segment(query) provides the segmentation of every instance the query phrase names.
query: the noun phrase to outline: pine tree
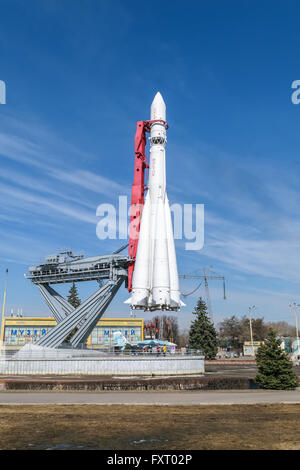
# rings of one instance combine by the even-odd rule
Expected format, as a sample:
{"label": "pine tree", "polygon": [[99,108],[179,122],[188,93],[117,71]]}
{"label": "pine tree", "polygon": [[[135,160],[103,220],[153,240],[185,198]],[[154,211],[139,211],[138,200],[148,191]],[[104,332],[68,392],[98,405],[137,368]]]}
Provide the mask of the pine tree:
{"label": "pine tree", "polygon": [[296,373],[292,369],[292,364],[287,353],[280,348],[281,340],[276,337],[276,333],[272,330],[270,330],[267,338],[264,344],[259,347],[256,356],[256,361],[258,368],[258,372],[255,378],[255,382],[262,388],[267,389],[291,390],[296,388],[298,384]]}
{"label": "pine tree", "polygon": [[[78,296],[78,292],[74,281],[69,291],[68,302],[75,308],[77,308],[81,303],[81,301]],[[68,336],[65,340],[64,343],[69,343],[71,339],[77,331],[79,327],[75,327]]]}
{"label": "pine tree", "polygon": [[189,336],[189,344],[191,349],[200,349],[204,355],[206,359],[215,359],[217,353],[218,345],[217,333],[215,328],[207,312],[207,307],[201,296],[193,313],[196,316],[196,320],[192,322],[190,329]]}
{"label": "pine tree", "polygon": [[74,281],[69,291],[68,302],[75,308],[77,308],[81,303],[81,301],[78,296],[78,292]]}

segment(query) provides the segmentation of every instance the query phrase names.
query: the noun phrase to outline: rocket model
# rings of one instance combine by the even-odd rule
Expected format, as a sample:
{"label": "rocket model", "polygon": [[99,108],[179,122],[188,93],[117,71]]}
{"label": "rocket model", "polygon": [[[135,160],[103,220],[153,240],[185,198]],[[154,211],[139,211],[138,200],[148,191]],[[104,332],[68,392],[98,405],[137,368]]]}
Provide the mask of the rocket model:
{"label": "rocket model", "polygon": [[166,164],[165,159],[166,131],[167,127],[166,120],[166,105],[159,91],[151,104],[151,117],[149,122],[150,130],[150,149],[148,191],[146,196],[141,218],[139,236],[132,282],[132,297],[125,302],[131,304],[131,309],[156,310],[169,310],[178,311],[183,304],[180,299],[179,285],[175,250],[170,209],[166,191]]}

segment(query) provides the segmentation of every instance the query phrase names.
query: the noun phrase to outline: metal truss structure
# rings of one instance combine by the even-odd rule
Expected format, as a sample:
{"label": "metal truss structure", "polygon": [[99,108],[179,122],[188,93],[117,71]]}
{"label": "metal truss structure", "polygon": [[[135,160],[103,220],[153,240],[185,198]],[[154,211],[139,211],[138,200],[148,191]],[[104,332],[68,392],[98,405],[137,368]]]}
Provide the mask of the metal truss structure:
{"label": "metal truss structure", "polygon": [[[35,344],[46,347],[57,348],[72,334],[69,343],[71,347],[76,348],[84,344],[93,329],[106,310],[124,281],[127,283],[129,256],[117,253],[87,258],[76,256],[70,251],[46,257],[46,262],[38,266],[31,267],[27,276],[39,289],[57,322],[56,326]],[[95,292],[76,308],[75,308],[49,285],[73,282],[95,281],[99,282],[99,289]]]}

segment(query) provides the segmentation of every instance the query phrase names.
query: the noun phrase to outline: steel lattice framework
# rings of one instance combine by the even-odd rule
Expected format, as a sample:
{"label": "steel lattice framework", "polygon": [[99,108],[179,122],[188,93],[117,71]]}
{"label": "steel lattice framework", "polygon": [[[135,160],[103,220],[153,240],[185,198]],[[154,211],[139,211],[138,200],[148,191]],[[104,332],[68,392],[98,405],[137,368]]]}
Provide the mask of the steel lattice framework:
{"label": "steel lattice framework", "polygon": [[[128,273],[129,256],[117,253],[113,254],[86,258],[82,256],[74,256],[72,252],[63,252],[56,255],[47,256],[45,263],[30,268],[27,277],[37,286],[58,324],[35,344],[53,348],[59,347],[71,334],[70,345],[75,348],[85,343],[92,330],[103,315],[124,281],[127,283]],[[95,281],[99,282],[99,289],[95,292],[76,308],[75,308],[54,289],[50,284],[57,284],[74,282]]]}

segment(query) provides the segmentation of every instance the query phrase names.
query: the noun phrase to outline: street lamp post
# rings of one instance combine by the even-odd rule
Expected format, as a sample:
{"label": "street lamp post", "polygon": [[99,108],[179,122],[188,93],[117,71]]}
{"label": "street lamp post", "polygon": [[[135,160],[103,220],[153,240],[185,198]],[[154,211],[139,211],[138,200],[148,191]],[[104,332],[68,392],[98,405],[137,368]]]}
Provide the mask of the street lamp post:
{"label": "street lamp post", "polygon": [[7,285],[8,269],[6,269],[6,273],[4,289],[4,294],[2,307],[1,324],[0,343],[0,353],[2,353],[3,346],[4,342],[4,327],[5,311],[6,295]]}
{"label": "street lamp post", "polygon": [[250,332],[251,348],[252,354],[250,355],[254,356],[254,350],[253,339],[252,322],[251,314],[252,310],[256,309],[256,306],[254,305],[251,307],[249,307],[249,318]]}
{"label": "street lamp post", "polygon": [[296,304],[296,302],[292,302],[294,303],[289,304],[289,307],[293,310],[295,318],[296,337],[297,349],[297,355],[298,357],[299,341],[298,322],[297,313],[297,308],[300,307],[300,304]]}

